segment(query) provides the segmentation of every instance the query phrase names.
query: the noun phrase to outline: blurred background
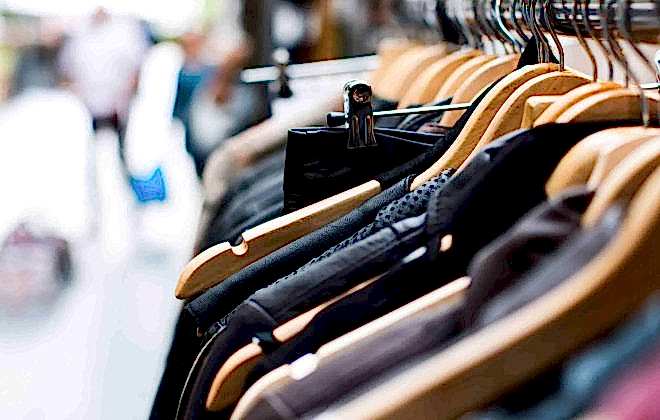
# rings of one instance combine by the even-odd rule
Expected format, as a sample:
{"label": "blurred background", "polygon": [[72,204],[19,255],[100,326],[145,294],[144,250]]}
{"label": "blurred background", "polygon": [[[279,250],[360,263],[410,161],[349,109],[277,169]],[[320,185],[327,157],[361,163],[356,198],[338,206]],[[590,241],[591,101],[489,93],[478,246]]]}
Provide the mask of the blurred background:
{"label": "blurred background", "polygon": [[200,178],[208,154],[225,139],[275,114],[291,112],[324,90],[337,95],[342,80],[319,78],[287,101],[277,98],[267,84],[237,85],[241,68],[272,64],[273,50],[285,48],[292,63],[372,53],[390,25],[387,10],[379,1],[319,0],[299,1],[270,0],[105,0],[0,0],[0,191],[3,197],[0,214],[0,419],[84,418],[122,419],[147,417],[155,393],[179,304],[172,296],[178,273],[190,257],[202,200]]}

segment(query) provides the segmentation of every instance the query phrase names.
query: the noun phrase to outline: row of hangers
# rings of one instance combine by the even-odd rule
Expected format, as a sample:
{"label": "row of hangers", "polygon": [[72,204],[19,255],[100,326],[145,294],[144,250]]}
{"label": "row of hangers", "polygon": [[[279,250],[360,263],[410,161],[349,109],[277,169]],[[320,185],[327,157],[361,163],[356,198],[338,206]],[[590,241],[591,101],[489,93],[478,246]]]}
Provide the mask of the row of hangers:
{"label": "row of hangers", "polygon": [[[527,37],[525,29],[539,40],[539,52],[548,60],[551,47],[540,28],[549,32],[560,55],[560,64],[545,62],[515,70],[521,53],[515,52],[499,56],[482,50],[512,50],[520,47],[518,41],[507,44],[500,38],[515,39],[509,30],[506,37],[495,38],[483,31],[485,40],[477,43],[475,36],[485,25],[475,28],[468,25],[472,21],[459,13],[466,12],[451,2],[446,2],[447,16],[455,22],[462,38],[474,44],[459,49],[454,45],[442,42],[427,46],[405,41],[385,44],[378,53],[380,65],[373,73],[370,81],[373,91],[380,97],[400,103],[400,108],[411,103],[425,103],[440,98],[452,97],[452,104],[468,103],[490,84],[501,79],[478,106],[452,146],[438,161],[415,179],[411,188],[416,188],[446,168],[462,168],[481,148],[500,136],[521,127],[528,99],[541,96],[547,99],[541,104],[545,109],[535,120],[533,125],[553,122],[562,123],[611,119],[642,119],[647,123],[651,116],[650,108],[657,109],[657,98],[613,82],[598,79],[598,70],[595,65],[590,76],[564,67],[563,50],[553,26],[539,18],[540,11],[558,10],[570,19],[580,43],[589,57],[594,56],[583,36],[588,34],[606,54],[610,68],[612,61],[620,62],[639,87],[639,79],[626,64],[612,24],[600,24],[602,42],[591,23],[593,19],[608,21],[607,9],[601,7],[596,17],[590,0],[576,1],[569,6],[563,3],[561,9],[550,8],[550,1],[512,1],[508,4],[511,11],[509,25],[504,21],[505,13],[486,14],[498,22],[489,22],[492,28],[512,27]],[[175,296],[183,299],[195,296],[260,258],[345,214],[381,191],[380,183],[372,180],[335,196],[245,231],[238,246],[225,242],[208,249],[193,258],[181,273]],[[446,112],[439,123],[450,127],[459,119],[460,112]],[[630,31],[618,24],[620,36],[638,53]],[[630,13],[620,13],[620,20],[630,19]],[[620,10],[630,10],[622,0]],[[477,13],[473,22],[478,22],[483,14]],[[476,2],[488,10],[491,4]],[[503,2],[493,2],[500,8]]]}
{"label": "row of hangers", "polygon": [[[412,190],[447,168],[462,169],[477,152],[498,137],[518,129],[546,124],[610,120],[640,120],[640,126],[608,129],[584,139],[563,158],[545,187],[550,198],[571,185],[588,185],[597,192],[582,221],[585,226],[593,225],[615,201],[630,202],[625,221],[618,235],[597,260],[556,289],[521,310],[515,317],[508,317],[438,353],[406,372],[400,383],[386,382],[344,405],[335,413],[341,418],[411,418],[432,412],[437,418],[453,417],[485,404],[616,324],[619,320],[659,287],[657,267],[660,234],[658,224],[660,213],[660,130],[649,126],[659,118],[657,92],[643,92],[638,75],[628,65],[620,44],[625,42],[639,55],[631,29],[631,1],[561,1],[505,1],[447,2],[440,4],[468,47],[459,48],[446,42],[425,46],[406,41],[383,44],[379,53],[380,65],[371,75],[370,88],[380,97],[399,102],[401,107],[453,97],[452,104],[468,103],[484,89],[497,80],[495,87],[484,97],[449,150],[412,183]],[[191,298],[258,259],[349,212],[382,189],[376,180],[369,182],[244,232],[240,245],[220,244],[199,254],[184,268],[176,292],[178,298]],[[323,346],[313,357],[317,364],[364,338],[414,314],[460,301],[471,280],[463,277],[371,323]],[[241,385],[262,351],[258,345],[249,345],[234,354],[218,372],[207,401],[209,410],[221,410],[240,398]],[[562,31],[571,29],[593,64],[591,77],[566,67],[554,19],[564,22]],[[232,418],[240,419],[262,392],[293,380],[295,366],[286,365],[263,377],[241,398]],[[322,307],[318,307],[278,327],[273,334],[282,342],[296,335]],[[531,37],[538,40],[543,63],[516,69],[521,50]],[[584,36],[592,39],[608,59],[607,80],[600,80],[594,54]],[[635,86],[613,82],[613,62],[620,63]],[[460,116],[460,111],[445,112],[440,124],[452,126]],[[550,63],[551,44],[544,35],[548,32],[560,57],[559,64]],[[345,94],[350,98],[351,89],[364,84],[348,84]],[[420,2],[408,2],[423,11]],[[617,5],[613,22],[611,6]],[[516,360],[514,372],[510,360]]]}

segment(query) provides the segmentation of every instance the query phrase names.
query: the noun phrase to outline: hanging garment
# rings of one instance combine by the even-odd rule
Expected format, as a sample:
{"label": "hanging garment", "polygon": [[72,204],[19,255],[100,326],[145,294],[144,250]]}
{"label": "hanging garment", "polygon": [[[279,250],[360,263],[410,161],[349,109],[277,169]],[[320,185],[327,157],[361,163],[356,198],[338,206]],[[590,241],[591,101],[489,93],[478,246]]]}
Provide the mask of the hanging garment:
{"label": "hanging garment", "polygon": [[[485,285],[496,296],[488,296],[488,291],[479,291],[479,283],[473,283],[465,303],[423,314],[400,323],[395,327],[362,341],[348,350],[337,355],[304,378],[290,383],[281,389],[264,395],[247,418],[291,419],[320,412],[334,402],[352,392],[358,393],[372,383],[387,379],[388,374],[396,375],[398,367],[422,358],[424,354],[447,346],[461,337],[471,333],[496,320],[488,317],[492,307],[507,303],[509,312],[500,312],[502,317],[541,295],[564,280],[583,266],[601,250],[615,234],[621,221],[621,209],[614,209],[600,225],[588,230],[578,229],[569,236],[558,250],[544,258],[523,276],[519,277],[502,292],[498,294],[498,287],[487,279],[488,268],[483,269]],[[554,269],[560,264],[571,269],[558,273]],[[511,282],[511,278],[501,277],[494,282]],[[513,250],[506,248],[484,252],[509,252]],[[472,267],[478,271],[482,267]],[[531,289],[537,294],[529,294]]]}
{"label": "hanging garment", "polygon": [[[403,220],[370,236],[287,278],[257,292],[218,323],[207,333],[211,335],[220,330],[194,370],[206,376],[195,382],[192,402],[186,403],[190,393],[186,393],[182,400],[187,407],[185,412],[195,416],[204,411],[204,400],[216,371],[233,352],[249,342],[257,330],[270,329],[331,298],[389,269],[417,247],[430,243],[429,249],[438,250],[439,236],[451,233],[454,237],[452,248],[442,256],[448,263],[443,266],[443,275],[451,276],[446,281],[464,275],[466,266],[477,251],[508,228],[527,211],[545,199],[544,185],[557,163],[569,148],[587,135],[606,127],[608,123],[590,124],[550,125],[512,134],[486,147],[465,170],[457,175],[434,195],[428,205],[427,214]],[[479,213],[487,207],[491,210],[488,218],[478,218]],[[501,206],[488,205],[502,202]]]}

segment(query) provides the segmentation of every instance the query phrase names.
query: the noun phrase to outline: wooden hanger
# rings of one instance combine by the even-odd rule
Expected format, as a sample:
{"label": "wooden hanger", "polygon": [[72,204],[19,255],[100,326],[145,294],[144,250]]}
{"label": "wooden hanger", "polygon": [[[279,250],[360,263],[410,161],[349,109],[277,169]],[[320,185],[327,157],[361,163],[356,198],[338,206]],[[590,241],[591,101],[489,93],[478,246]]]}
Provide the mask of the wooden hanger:
{"label": "wooden hanger", "polygon": [[414,48],[421,46],[408,40],[396,38],[389,38],[379,42],[377,50],[378,60],[378,67],[371,74],[369,78],[373,91],[375,94],[380,96],[380,88],[382,79],[392,67],[393,63],[402,55]]}
{"label": "wooden hanger", "polygon": [[609,145],[601,151],[587,184],[592,189],[596,189],[616,166],[625,158],[643,144],[653,140],[660,135],[660,129],[656,128],[637,127],[619,128],[621,141],[615,145]]}
{"label": "wooden hanger", "polygon": [[[261,347],[254,342],[243,347],[230,356],[217,373],[207,397],[206,406],[209,411],[220,411],[235,403],[240,397],[249,374],[256,364],[263,360],[263,353]],[[320,311],[337,301],[367,286],[377,280],[378,277],[361,284],[338,296],[298,316],[274,329],[273,336],[280,342],[287,342],[304,329]]]}
{"label": "wooden hanger", "polygon": [[391,65],[391,69],[383,77],[380,87],[380,94],[385,99],[392,101],[399,101],[416,78],[433,63],[439,60],[451,52],[453,48],[446,44],[443,43],[436,45],[419,49],[415,48],[405,53]]}
{"label": "wooden hanger", "polygon": [[414,105],[426,104],[432,102],[434,98],[444,83],[462,64],[475,57],[484,54],[480,51],[474,49],[458,50],[444,57],[430,65],[412,82],[399,102],[399,108],[405,108]]}
{"label": "wooden hanger", "polygon": [[[660,165],[660,136],[655,138],[641,145],[620,162],[603,181],[583,217],[583,224],[592,225],[598,221],[609,207],[620,201],[628,201],[652,173],[657,172]],[[660,261],[655,262],[660,266]]]}
{"label": "wooden hanger", "polygon": [[[398,323],[413,316],[417,316],[428,311],[437,310],[437,308],[459,304],[464,298],[465,293],[470,284],[470,280],[467,276],[452,282],[359,328],[322,346],[316,354],[316,358],[320,361],[324,360],[339,352],[349,348],[365,338],[386,330]],[[240,400],[232,415],[232,419],[241,419],[254,405],[263,393],[288,383],[292,381],[290,365],[285,365],[272,371],[254,383]]]}
{"label": "wooden hanger", "polygon": [[555,122],[558,117],[567,109],[578,102],[596,93],[603,92],[609,90],[621,88],[621,85],[611,82],[599,82],[595,83],[591,83],[578,87],[563,95],[553,104],[546,109],[534,122],[534,126]]}
{"label": "wooden hanger", "polygon": [[[626,315],[639,308],[646,299],[660,288],[660,169],[656,169],[635,194],[617,234],[598,255],[577,273],[549,292],[518,310],[435,354],[425,358],[406,370],[372,387],[364,393],[328,409],[325,413],[333,418],[370,419],[396,418],[401,419],[431,418],[442,419],[456,418],[471,410],[483,407],[540,372],[556,363],[619,323]],[[617,182],[637,184],[640,178],[633,171],[623,174],[618,166],[608,179],[628,175]],[[594,200],[599,203],[600,188]]]}
{"label": "wooden hanger", "polygon": [[[509,74],[515,70],[520,57],[518,54],[506,55],[508,56],[499,57],[485,64],[468,77],[460,87],[455,92],[453,96],[452,103],[469,103],[485,88],[499,79]],[[462,114],[462,112],[445,112],[441,118],[440,125],[450,127],[456,123]],[[447,97],[439,94],[433,99],[435,103]]]}
{"label": "wooden hanger", "polygon": [[520,128],[525,103],[530,97],[540,95],[563,94],[579,86],[589,83],[590,78],[586,75],[571,71],[553,71],[535,77],[529,80],[516,89],[506,100],[499,109],[478,142],[469,155],[463,162],[463,166],[468,162],[484,147],[496,139]]}
{"label": "wooden hanger", "polygon": [[[561,123],[592,121],[602,121],[614,119],[631,120],[640,119],[641,115],[641,103],[639,93],[633,91],[629,89],[615,89],[597,93],[581,100],[564,111],[555,121]],[[652,111],[658,108],[658,98],[649,94],[648,99]]]}
{"label": "wooden hanger", "polygon": [[444,155],[428,169],[414,179],[412,185],[413,189],[434,177],[439,175],[443,170],[451,168],[458,169],[472,152],[486,130],[489,123],[502,105],[515,90],[534,77],[558,70],[558,65],[550,63],[530,65],[517,70],[501,79],[485,96],[477,106],[463,129]]}
{"label": "wooden hanger", "polygon": [[175,294],[178,299],[188,299],[221,282],[231,275],[255,261],[297,239],[341,217],[381,191],[381,187],[378,181],[373,180],[356,187],[260,225],[242,233],[242,241],[239,245],[233,246],[227,242],[216,245],[195,256],[183,269],[176,288]]}
{"label": "wooden hanger", "polygon": [[532,128],[536,119],[551,105],[557,101],[563,95],[541,95],[539,96],[533,96],[528,99],[525,104],[520,128],[527,129]]}
{"label": "wooden hanger", "polygon": [[643,127],[619,127],[600,131],[589,136],[579,142],[569,150],[567,154],[562,158],[547,182],[545,188],[547,196],[553,198],[569,187],[587,185],[600,156],[611,147],[616,147],[627,142],[630,138],[644,135],[647,129]]}
{"label": "wooden hanger", "polygon": [[434,96],[431,101],[436,102],[448,98],[453,97],[456,92],[462,87],[467,79],[485,65],[498,57],[488,54],[481,54],[468,60],[462,64],[448,77],[439,90]]}

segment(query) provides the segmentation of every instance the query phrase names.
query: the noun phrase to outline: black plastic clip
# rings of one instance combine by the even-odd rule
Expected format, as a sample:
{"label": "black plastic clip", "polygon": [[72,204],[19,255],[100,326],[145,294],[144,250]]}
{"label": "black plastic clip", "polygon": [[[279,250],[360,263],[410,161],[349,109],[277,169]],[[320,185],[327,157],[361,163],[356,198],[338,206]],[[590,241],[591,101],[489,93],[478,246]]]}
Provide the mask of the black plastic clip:
{"label": "black plastic clip", "polygon": [[[348,140],[347,147],[351,149],[376,146],[377,144],[374,132],[374,119],[372,105],[372,90],[370,85],[365,82],[356,80],[348,81],[344,86],[344,116],[348,129]],[[328,118],[331,118],[329,114]]]}

